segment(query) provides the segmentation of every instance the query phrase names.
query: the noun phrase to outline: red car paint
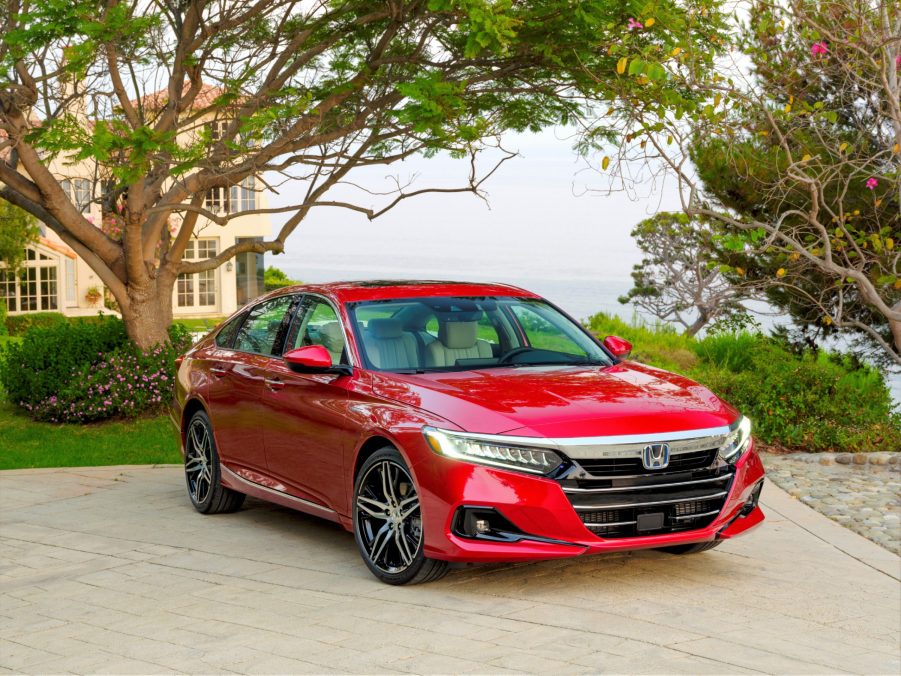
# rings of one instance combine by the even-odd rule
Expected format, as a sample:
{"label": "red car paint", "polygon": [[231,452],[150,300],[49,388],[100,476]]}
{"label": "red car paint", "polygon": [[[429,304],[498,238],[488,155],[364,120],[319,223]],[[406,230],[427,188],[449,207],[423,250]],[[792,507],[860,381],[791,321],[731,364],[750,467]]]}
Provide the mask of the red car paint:
{"label": "red car paint", "polygon": [[[452,561],[507,561],[567,557],[593,552],[661,547],[735,537],[758,525],[764,517],[755,497],[765,472],[752,443],[735,464],[721,510],[700,527],[656,534],[605,537],[586,525],[558,480],[464,461],[436,454],[423,437],[423,426],[453,431],[545,440],[632,435],[661,436],[733,425],[740,414],[705,388],[681,376],[626,360],[610,366],[547,366],[524,369],[486,369],[433,373],[395,373],[366,369],[348,311],[349,302],[453,296],[474,297],[540,298],[534,294],[507,285],[424,282],[420,283],[344,283],[299,286],[273,292],[259,301],[286,294],[312,294],[330,301],[343,324],[352,368],[346,373],[303,373],[292,369],[283,358],[240,352],[216,346],[216,330],[188,351],[179,367],[171,415],[181,434],[184,454],[184,429],[190,414],[202,407],[209,415],[223,466],[222,483],[232,489],[339,522],[348,530],[353,530],[352,499],[355,471],[367,450],[388,443],[397,448],[408,465],[420,495],[425,551],[427,557]],[[452,521],[458,508],[471,505],[495,509],[527,537],[514,542],[485,541],[453,533]],[[608,351],[628,352],[628,342],[607,341]]]}

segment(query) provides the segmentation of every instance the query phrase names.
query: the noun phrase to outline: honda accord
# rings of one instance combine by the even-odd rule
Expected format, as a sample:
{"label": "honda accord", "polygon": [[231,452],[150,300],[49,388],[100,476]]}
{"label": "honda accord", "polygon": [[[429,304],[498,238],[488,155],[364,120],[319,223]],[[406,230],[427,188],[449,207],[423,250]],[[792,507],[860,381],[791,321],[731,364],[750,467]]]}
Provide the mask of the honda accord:
{"label": "honda accord", "polygon": [[335,521],[353,533],[363,561],[378,579],[394,585],[439,579],[453,562],[492,562],[548,559],[614,551],[655,548],[678,555],[705,551],[760,524],[764,517],[758,503],[764,472],[752,439],[750,421],[707,389],[683,377],[629,360],[631,344],[611,335],[600,341],[551,303],[528,291],[501,284],[378,281],[299,286],[278,290],[243,307],[180,358],[171,415],[180,435],[187,491],[194,508],[205,514],[236,511],[248,495]]}

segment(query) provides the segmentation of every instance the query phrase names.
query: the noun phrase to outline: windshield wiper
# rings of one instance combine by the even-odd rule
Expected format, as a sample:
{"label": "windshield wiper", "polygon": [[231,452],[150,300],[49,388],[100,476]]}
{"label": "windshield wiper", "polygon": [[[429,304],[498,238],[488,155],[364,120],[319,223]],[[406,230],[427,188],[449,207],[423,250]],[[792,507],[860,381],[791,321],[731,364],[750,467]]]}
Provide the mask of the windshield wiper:
{"label": "windshield wiper", "polygon": [[539,366],[571,366],[575,365],[582,366],[610,366],[610,363],[594,360],[585,359],[581,360],[573,360],[569,361],[557,360],[553,360],[529,362],[519,362],[493,365],[495,367],[512,367],[517,368]]}

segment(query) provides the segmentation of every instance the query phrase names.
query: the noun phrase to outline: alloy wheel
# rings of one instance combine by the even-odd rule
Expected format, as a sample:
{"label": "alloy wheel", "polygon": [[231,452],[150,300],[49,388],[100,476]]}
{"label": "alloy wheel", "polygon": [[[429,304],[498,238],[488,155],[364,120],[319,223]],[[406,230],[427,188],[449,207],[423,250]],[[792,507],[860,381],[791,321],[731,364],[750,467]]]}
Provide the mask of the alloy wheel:
{"label": "alloy wheel", "polygon": [[369,467],[359,484],[359,488],[355,499],[357,528],[362,540],[363,548],[369,560],[378,570],[391,574],[401,573],[413,564],[422,546],[422,527],[419,498],[411,476],[405,468],[393,460],[385,459]]}
{"label": "alloy wheel", "polygon": [[186,435],[186,452],[185,469],[190,497],[195,504],[201,504],[205,502],[212,487],[213,459],[211,435],[209,429],[202,419],[194,419],[191,424]]}

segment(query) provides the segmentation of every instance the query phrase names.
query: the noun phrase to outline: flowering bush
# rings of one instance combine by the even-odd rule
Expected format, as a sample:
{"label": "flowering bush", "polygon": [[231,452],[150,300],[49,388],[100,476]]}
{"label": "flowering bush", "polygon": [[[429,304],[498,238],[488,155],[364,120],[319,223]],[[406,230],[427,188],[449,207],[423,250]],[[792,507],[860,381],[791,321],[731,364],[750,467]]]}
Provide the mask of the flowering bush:
{"label": "flowering bush", "polygon": [[9,349],[0,362],[0,378],[12,401],[38,420],[76,423],[135,416],[160,409],[170,395],[175,371],[174,359],[191,345],[190,335],[179,325],[171,327],[169,343],[143,351],[127,340],[121,320],[108,319],[98,324],[76,322],[51,330],[38,328],[27,334],[22,344]]}
{"label": "flowering bush", "polygon": [[174,361],[180,349],[170,344],[141,352],[130,345],[107,354],[98,353],[98,362],[83,366],[74,373],[68,386],[57,395],[52,395],[34,405],[26,404],[26,408],[34,418],[54,422],[89,422],[111,418],[132,417],[161,407],[170,395],[175,368]]}

